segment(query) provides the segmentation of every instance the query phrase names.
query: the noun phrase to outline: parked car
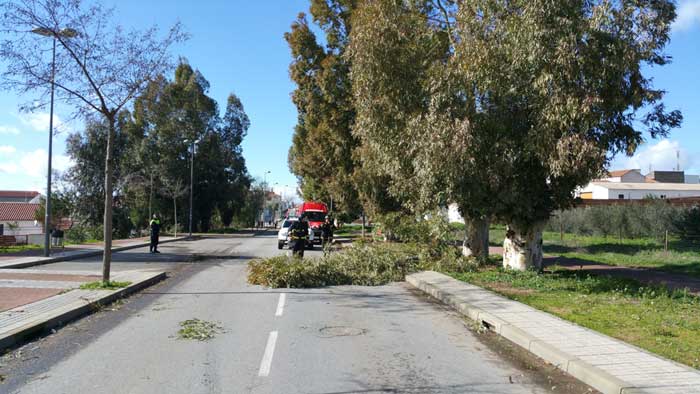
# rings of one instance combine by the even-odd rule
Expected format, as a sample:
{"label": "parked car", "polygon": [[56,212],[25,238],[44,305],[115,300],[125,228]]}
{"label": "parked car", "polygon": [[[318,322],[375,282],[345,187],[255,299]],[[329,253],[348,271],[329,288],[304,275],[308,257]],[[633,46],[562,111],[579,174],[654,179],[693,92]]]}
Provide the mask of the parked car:
{"label": "parked car", "polygon": [[[283,221],[278,233],[277,240],[278,238],[278,249],[283,249],[287,246],[289,241],[289,237],[288,232],[290,227],[293,222],[298,220],[298,218],[288,218]],[[313,245],[315,241],[314,231],[309,227],[309,238],[307,242],[306,248],[309,249],[313,248]]]}

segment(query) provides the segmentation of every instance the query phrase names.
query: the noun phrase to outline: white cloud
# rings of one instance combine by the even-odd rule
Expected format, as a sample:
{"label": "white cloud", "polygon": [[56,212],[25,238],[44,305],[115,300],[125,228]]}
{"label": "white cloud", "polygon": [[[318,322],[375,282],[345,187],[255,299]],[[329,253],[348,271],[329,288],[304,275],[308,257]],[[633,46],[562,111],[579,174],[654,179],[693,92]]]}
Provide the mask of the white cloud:
{"label": "white cloud", "polygon": [[52,162],[52,168],[60,172],[64,172],[75,164],[69,156],[61,155],[54,155]]}
{"label": "white cloud", "polygon": [[700,24],[700,0],[684,0],[686,1],[681,1],[677,9],[677,17],[672,26],[672,31],[679,31],[690,30],[696,25]]}
{"label": "white cloud", "polygon": [[[47,152],[43,149],[38,149],[33,151],[20,153],[20,158],[16,166],[17,168],[16,172],[30,178],[45,178],[47,171]],[[72,165],[72,162],[68,156],[60,155],[54,155],[52,161],[52,169],[57,170],[60,172],[64,171]]]}
{"label": "white cloud", "polygon": [[30,177],[39,177],[43,176],[46,172],[47,162],[46,164],[47,156],[46,150],[39,149],[32,152],[25,153],[19,161],[21,169],[23,170],[23,173]]}
{"label": "white cloud", "polygon": [[18,134],[20,133],[19,129],[13,126],[8,126],[0,125],[0,134]]}
{"label": "white cloud", "polygon": [[0,173],[9,174],[16,174],[18,170],[18,166],[14,163],[9,162],[5,163],[0,163]]}
{"label": "white cloud", "polygon": [[[42,132],[46,132],[49,127],[50,114],[46,112],[36,112],[34,113],[23,113],[18,116],[21,123],[25,126],[35,131]],[[54,133],[60,133],[68,131],[68,125],[63,121],[54,113],[53,120]]]}
{"label": "white cloud", "polygon": [[15,152],[16,152],[16,148],[14,146],[4,145],[0,145],[0,154],[10,155]]}
{"label": "white cloud", "polygon": [[680,169],[684,170],[695,167],[699,162],[697,155],[693,155],[681,147],[680,142],[665,139],[659,141],[654,144],[647,144],[643,146],[631,157],[620,157],[615,160],[611,169],[630,169],[632,168],[641,169],[642,173],[647,173],[649,169],[661,171],[668,170],[674,170],[679,163]]}

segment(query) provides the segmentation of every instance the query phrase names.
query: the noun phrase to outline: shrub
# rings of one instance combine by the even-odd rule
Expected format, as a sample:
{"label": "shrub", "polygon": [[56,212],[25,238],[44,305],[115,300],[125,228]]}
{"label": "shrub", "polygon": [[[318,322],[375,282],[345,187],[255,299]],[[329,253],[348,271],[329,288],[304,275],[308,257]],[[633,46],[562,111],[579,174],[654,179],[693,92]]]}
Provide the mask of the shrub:
{"label": "shrub", "polygon": [[678,235],[682,239],[695,242],[700,241],[700,206],[695,205],[682,213],[673,223],[673,232]]}
{"label": "shrub", "polygon": [[403,281],[407,274],[426,269],[459,272],[469,269],[473,264],[472,260],[463,258],[456,253],[442,255],[437,259],[427,258],[421,259],[421,248],[414,244],[370,244],[360,243],[342,252],[330,254],[321,258],[299,259],[283,256],[254,260],[249,263],[248,283],[275,288],[285,287],[298,288],[319,287],[337,285],[355,285],[372,286],[381,285],[396,281]]}
{"label": "shrub", "polygon": [[94,240],[102,240],[103,234],[102,226],[92,226],[85,224],[76,224],[65,232],[66,241],[78,244],[83,243],[87,241]]}
{"label": "shrub", "polygon": [[614,236],[630,238],[639,238],[646,237],[650,238],[663,239],[665,232],[674,228],[678,218],[683,215],[684,209],[675,207],[660,199],[653,199],[645,204],[615,205],[582,207],[564,211],[559,211],[550,219],[545,230],[556,232],[562,231],[579,235],[591,235]]}

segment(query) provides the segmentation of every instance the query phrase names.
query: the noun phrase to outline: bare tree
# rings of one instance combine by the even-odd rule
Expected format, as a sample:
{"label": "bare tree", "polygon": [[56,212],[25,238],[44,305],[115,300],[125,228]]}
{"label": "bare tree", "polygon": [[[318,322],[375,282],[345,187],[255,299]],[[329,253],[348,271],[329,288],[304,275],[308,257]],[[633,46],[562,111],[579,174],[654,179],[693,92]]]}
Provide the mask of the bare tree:
{"label": "bare tree", "polygon": [[[21,108],[30,111],[45,107],[54,83],[57,99],[75,109],[74,117],[98,113],[104,117],[109,126],[105,159],[105,182],[103,282],[109,282],[112,244],[113,171],[112,150],[118,113],[157,75],[162,73],[172,66],[168,51],[173,45],[188,38],[178,22],[161,37],[156,26],[143,30],[126,30],[112,21],[113,10],[102,7],[98,2],[87,6],[79,0],[13,0],[0,3],[3,12],[0,16],[0,31],[4,36],[0,45],[0,57],[7,65],[0,81],[0,87],[15,91],[20,94],[39,93],[41,98]],[[56,60],[51,61],[51,41],[47,37],[53,39]]]}
{"label": "bare tree", "polygon": [[174,235],[176,238],[177,234],[178,223],[177,220],[177,199],[187,194],[189,188],[185,184],[182,179],[175,179],[164,175],[163,180],[163,191],[165,195],[173,199],[174,209]]}

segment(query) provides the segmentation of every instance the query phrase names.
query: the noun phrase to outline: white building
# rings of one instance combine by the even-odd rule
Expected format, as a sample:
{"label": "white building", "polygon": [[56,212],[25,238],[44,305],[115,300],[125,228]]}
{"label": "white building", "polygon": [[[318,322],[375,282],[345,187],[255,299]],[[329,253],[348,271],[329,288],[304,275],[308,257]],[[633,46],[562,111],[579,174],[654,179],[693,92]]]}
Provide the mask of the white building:
{"label": "white building", "polygon": [[39,234],[43,233],[43,225],[35,219],[35,215],[41,204],[29,203],[0,202],[0,235],[11,236],[21,236]]}
{"label": "white building", "polygon": [[700,196],[700,185],[697,175],[687,175],[682,171],[654,171],[642,176],[640,169],[629,169],[609,172],[607,177],[592,182],[577,191],[577,197],[584,199],[604,200],[613,199],[643,199],[649,197],[663,198],[696,197]]}
{"label": "white building", "polygon": [[700,184],[670,183],[631,183],[598,181],[592,182],[579,192],[579,196],[584,199],[592,199],[596,200],[605,199],[643,199],[651,196],[664,199],[668,198],[689,197],[696,197],[700,196]]}
{"label": "white building", "polygon": [[629,183],[641,183],[646,182],[646,177],[641,174],[641,170],[637,169],[629,169],[625,170],[610,171],[608,174],[609,176],[601,179],[601,181],[604,181],[620,183],[622,182]]}

